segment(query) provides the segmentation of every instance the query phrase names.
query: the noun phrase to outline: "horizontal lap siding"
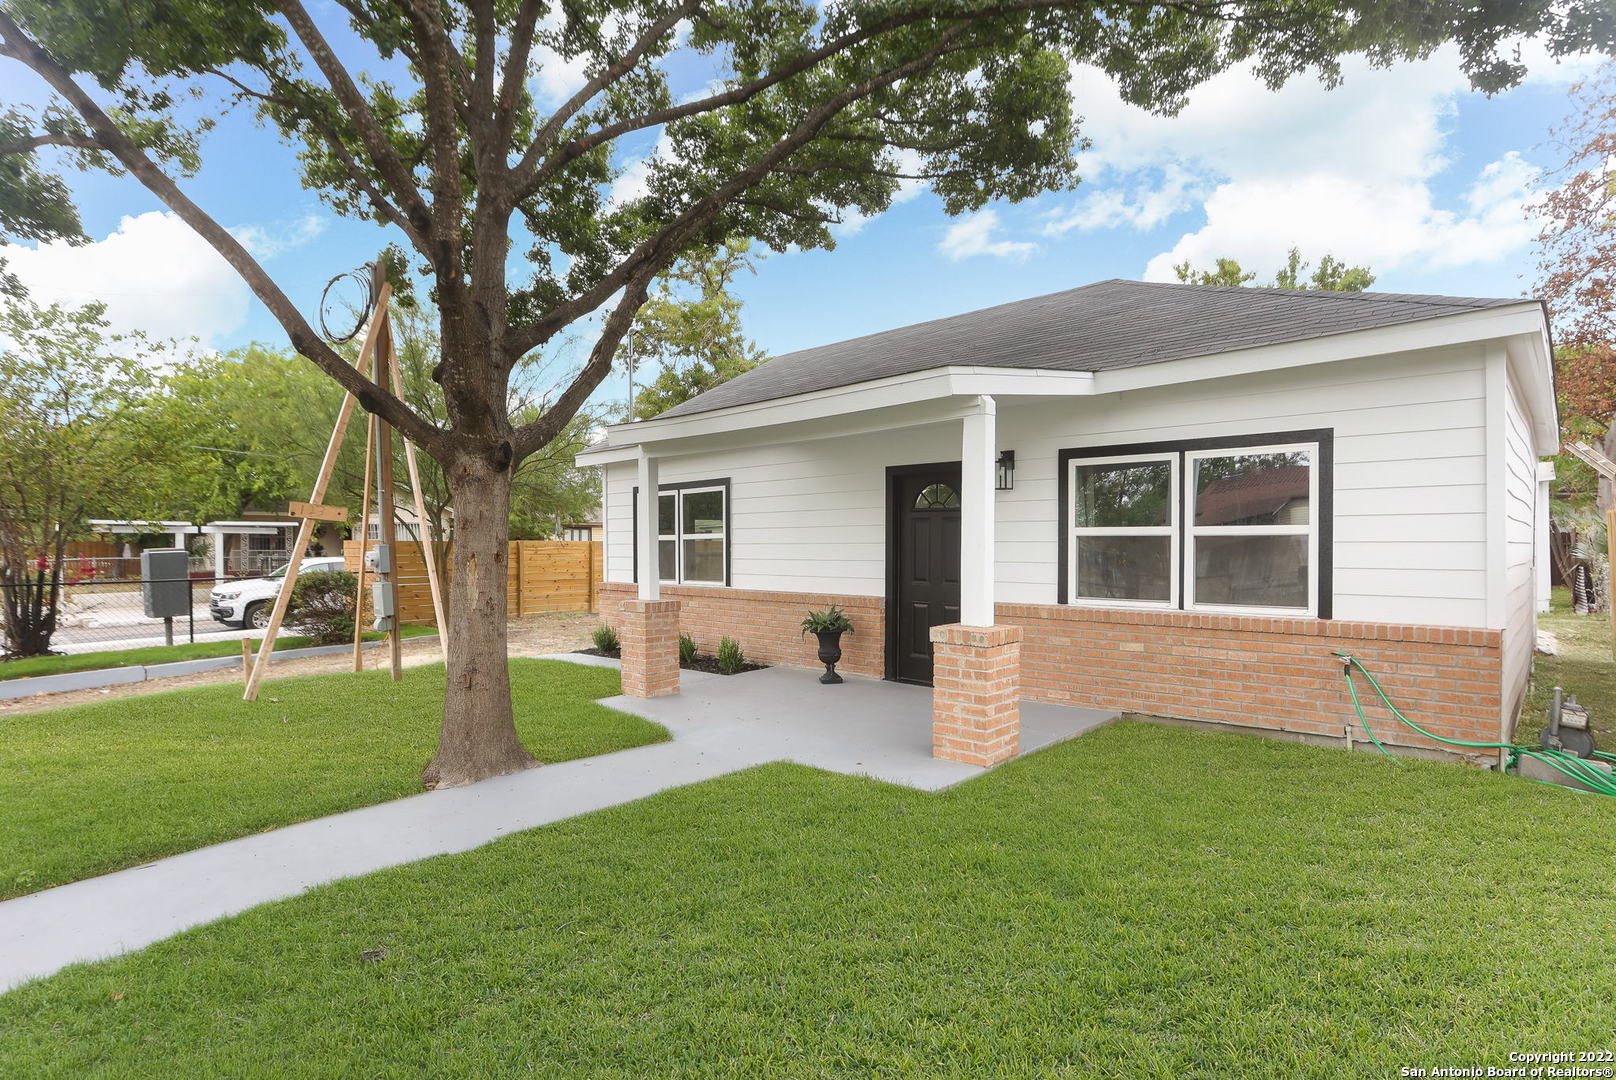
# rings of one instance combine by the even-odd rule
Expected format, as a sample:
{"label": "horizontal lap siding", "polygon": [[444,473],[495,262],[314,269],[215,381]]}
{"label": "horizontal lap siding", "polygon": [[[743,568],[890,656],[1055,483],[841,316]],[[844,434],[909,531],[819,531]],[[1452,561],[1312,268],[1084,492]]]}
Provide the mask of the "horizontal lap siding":
{"label": "horizontal lap siding", "polygon": [[1505,515],[1504,538],[1505,625],[1503,649],[1503,712],[1504,734],[1508,734],[1529,680],[1536,639],[1535,574],[1535,532],[1540,526],[1536,519],[1536,456],[1532,433],[1513,380],[1509,381],[1505,412],[1504,466],[1507,473],[1504,488]]}
{"label": "horizontal lap siding", "polygon": [[1016,488],[998,501],[999,600],[1046,604],[1055,601],[1057,549],[1057,454],[1060,449],[1330,428],[1335,432],[1334,613],[1338,618],[1482,626],[1486,623],[1486,499],[1485,378],[1481,351],[1467,348],[1358,361],[1039,404],[1000,412],[1000,446],[1017,450]]}
{"label": "horizontal lap siding", "polygon": [[[997,495],[997,593],[1002,602],[1047,604],[1057,601],[1057,454],[1063,448],[1325,428],[1335,430],[1334,613],[1338,618],[1468,626],[1487,625],[1485,383],[1481,349],[1468,346],[1089,397],[1068,397],[998,405],[999,447],[1017,452],[1015,488]],[[777,443],[747,450],[666,458],[661,465],[662,482],[730,477],[732,585],[741,589],[815,592],[880,598],[885,595],[885,467],[960,458],[958,422],[841,438]],[[623,463],[606,468],[607,580],[631,582],[634,465]]]}

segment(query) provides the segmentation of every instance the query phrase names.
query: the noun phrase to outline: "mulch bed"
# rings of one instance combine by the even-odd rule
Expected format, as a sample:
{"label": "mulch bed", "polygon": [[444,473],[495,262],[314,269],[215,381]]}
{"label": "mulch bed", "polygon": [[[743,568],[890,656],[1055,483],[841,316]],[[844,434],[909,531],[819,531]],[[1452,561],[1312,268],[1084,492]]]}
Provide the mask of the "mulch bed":
{"label": "mulch bed", "polygon": [[[715,655],[698,654],[692,662],[679,664],[682,669],[724,675],[740,674],[765,669],[770,665],[750,662],[744,663],[736,672],[727,672],[720,670]],[[602,650],[592,647],[574,651],[579,654],[601,656],[621,660],[620,650]]]}

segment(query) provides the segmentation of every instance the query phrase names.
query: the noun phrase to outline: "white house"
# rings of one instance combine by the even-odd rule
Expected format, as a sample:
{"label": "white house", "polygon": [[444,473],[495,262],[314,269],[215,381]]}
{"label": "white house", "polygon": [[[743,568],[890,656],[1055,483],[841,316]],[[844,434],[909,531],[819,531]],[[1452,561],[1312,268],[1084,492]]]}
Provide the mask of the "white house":
{"label": "white house", "polygon": [[[650,421],[616,426],[577,460],[603,468],[606,535],[603,604],[623,640],[625,690],[648,694],[678,689],[672,636],[682,627],[710,648],[722,632],[768,663],[813,666],[814,644],[797,630],[805,610],[839,604],[855,621],[842,668],[854,674],[933,684],[935,752],[984,764],[1014,753],[1022,697],[1340,739],[1354,718],[1336,652],[1358,656],[1411,716],[1440,735],[1486,742],[1511,734],[1529,674],[1537,610],[1546,605],[1547,463],[1559,441],[1546,315],[1538,301],[1173,285],[1115,280],[781,356]],[[1413,747],[1433,743],[1383,722],[1379,734]]]}

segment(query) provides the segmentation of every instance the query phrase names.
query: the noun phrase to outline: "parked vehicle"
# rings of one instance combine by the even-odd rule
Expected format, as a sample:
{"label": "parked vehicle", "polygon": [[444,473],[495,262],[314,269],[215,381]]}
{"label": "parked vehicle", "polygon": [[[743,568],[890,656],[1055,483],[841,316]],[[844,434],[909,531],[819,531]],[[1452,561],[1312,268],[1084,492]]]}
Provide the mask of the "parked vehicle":
{"label": "parked vehicle", "polygon": [[[261,577],[224,584],[212,590],[209,597],[209,611],[215,620],[231,627],[262,629],[267,626],[271,612],[271,606],[286,576],[287,566]],[[305,558],[299,570],[300,574],[344,569],[344,561],[341,557]]]}

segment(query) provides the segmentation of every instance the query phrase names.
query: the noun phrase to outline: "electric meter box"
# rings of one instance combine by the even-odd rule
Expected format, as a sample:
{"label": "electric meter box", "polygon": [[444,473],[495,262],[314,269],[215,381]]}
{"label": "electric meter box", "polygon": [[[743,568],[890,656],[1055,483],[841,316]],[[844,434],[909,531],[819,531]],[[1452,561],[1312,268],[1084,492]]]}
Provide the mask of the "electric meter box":
{"label": "electric meter box", "polygon": [[377,582],[372,585],[372,610],[374,615],[378,620],[395,616],[394,601],[395,592],[392,584],[387,582]]}
{"label": "electric meter box", "polygon": [[145,616],[149,618],[164,618],[187,615],[191,607],[191,589],[188,554],[184,549],[147,549],[141,553],[142,592]]}
{"label": "electric meter box", "polygon": [[391,574],[392,570],[390,545],[383,542],[367,548],[365,559],[367,567],[370,571],[379,574]]}

